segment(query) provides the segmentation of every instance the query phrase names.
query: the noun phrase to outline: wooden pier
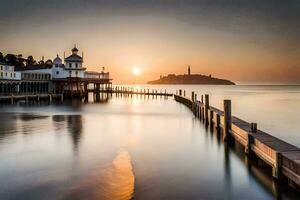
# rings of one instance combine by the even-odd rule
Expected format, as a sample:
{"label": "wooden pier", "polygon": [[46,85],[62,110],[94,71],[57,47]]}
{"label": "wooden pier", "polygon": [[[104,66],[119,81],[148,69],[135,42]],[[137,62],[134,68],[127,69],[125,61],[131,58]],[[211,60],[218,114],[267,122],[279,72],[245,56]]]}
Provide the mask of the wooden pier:
{"label": "wooden pier", "polygon": [[13,95],[8,95],[0,96],[0,102],[8,102],[12,104],[13,104],[18,101],[23,101],[27,102],[32,101],[36,101],[38,102],[42,100],[47,100],[51,103],[54,100],[59,100],[59,101],[63,102],[64,98],[62,94],[27,94],[21,95],[23,94],[17,94],[19,95],[11,94]]}
{"label": "wooden pier", "polygon": [[100,92],[107,93],[113,93],[119,95],[117,94],[132,95],[141,95],[158,96],[173,96],[173,93],[169,93],[165,90],[143,89],[135,89],[131,87],[121,87],[115,86],[117,87],[114,87],[110,90],[100,90]]}
{"label": "wooden pier", "polygon": [[194,115],[207,125],[208,125],[216,129],[222,136],[225,145],[229,145],[233,140],[244,146],[246,156],[255,156],[259,158],[272,168],[272,176],[278,180],[286,180],[290,186],[299,190],[300,188],[300,148],[294,146],[258,129],[256,123],[250,123],[231,115],[231,100],[224,100],[224,109],[220,110],[214,107],[209,104],[209,95],[201,95],[201,101],[197,100],[197,96],[193,91],[190,99],[181,94],[186,92],[185,91],[179,90],[174,96],[176,101],[185,105],[192,111]]}

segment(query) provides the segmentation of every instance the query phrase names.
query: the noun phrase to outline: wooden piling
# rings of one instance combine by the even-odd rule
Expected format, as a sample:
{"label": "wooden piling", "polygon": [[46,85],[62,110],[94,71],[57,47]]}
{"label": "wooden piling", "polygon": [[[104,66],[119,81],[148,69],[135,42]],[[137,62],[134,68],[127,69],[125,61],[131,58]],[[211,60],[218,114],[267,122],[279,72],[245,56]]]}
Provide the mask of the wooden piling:
{"label": "wooden piling", "polygon": [[207,94],[205,94],[205,109],[204,118],[207,124],[208,120],[208,116],[209,104],[209,95]]}
{"label": "wooden piling", "polygon": [[230,132],[229,132],[231,129],[232,118],[231,107],[231,100],[224,100],[224,126],[223,141],[228,141]]}
{"label": "wooden piling", "polygon": [[192,101],[194,102],[195,100],[194,99],[194,95],[195,95],[194,91],[192,91],[191,96]]}
{"label": "wooden piling", "polygon": [[52,96],[53,95],[49,94],[49,102],[52,103]]}
{"label": "wooden piling", "polygon": [[209,124],[212,125],[213,125],[213,117],[214,113],[213,110],[210,110],[209,114],[210,112],[209,117]]}
{"label": "wooden piling", "polygon": [[272,168],[272,176],[277,179],[278,179],[282,178],[282,174],[280,170],[280,169],[282,165],[282,157],[280,153],[278,152],[276,152],[275,155],[275,164]]}
{"label": "wooden piling", "polygon": [[218,114],[216,114],[216,127],[218,131],[220,128],[220,115]]}
{"label": "wooden piling", "polygon": [[257,131],[257,123],[251,123],[251,131],[252,133],[256,133]]}
{"label": "wooden piling", "polygon": [[14,97],[12,93],[11,98],[11,104],[14,104]]}

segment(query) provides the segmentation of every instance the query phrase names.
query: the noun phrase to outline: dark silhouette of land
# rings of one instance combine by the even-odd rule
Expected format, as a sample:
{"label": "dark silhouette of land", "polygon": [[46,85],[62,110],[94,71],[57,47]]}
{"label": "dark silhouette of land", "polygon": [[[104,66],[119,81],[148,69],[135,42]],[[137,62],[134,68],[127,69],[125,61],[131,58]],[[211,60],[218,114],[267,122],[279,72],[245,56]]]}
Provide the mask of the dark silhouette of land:
{"label": "dark silhouette of land", "polygon": [[198,74],[191,74],[191,70],[189,65],[188,70],[188,74],[187,74],[180,75],[170,74],[166,76],[162,76],[157,80],[147,82],[147,84],[194,84],[213,85],[235,85],[235,83],[229,80],[221,79],[213,77],[210,74],[209,76]]}

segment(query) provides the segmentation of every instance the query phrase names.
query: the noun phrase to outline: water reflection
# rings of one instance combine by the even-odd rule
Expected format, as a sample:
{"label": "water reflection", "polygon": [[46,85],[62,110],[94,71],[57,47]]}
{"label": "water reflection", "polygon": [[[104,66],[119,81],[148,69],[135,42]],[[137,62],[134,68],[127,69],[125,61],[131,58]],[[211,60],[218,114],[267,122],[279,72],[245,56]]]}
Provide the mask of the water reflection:
{"label": "water reflection", "polygon": [[72,200],[76,199],[103,200],[112,200],[110,199],[119,200],[129,200],[133,198],[135,181],[133,170],[129,153],[126,151],[120,151],[114,159],[110,165],[102,169],[99,169],[89,174],[71,189],[70,193],[63,197],[63,199],[68,199]]}
{"label": "water reflection", "polygon": [[83,120],[81,115],[68,115],[67,118],[68,131],[69,131],[71,139],[72,139],[73,147],[75,155],[76,154],[78,153],[80,141],[81,139],[83,128],[83,124],[82,120]]}
{"label": "water reflection", "polygon": [[15,134],[16,125],[17,121],[16,121],[14,116],[9,114],[3,115],[0,114],[0,120],[1,124],[0,129],[0,142],[5,138],[10,135]]}

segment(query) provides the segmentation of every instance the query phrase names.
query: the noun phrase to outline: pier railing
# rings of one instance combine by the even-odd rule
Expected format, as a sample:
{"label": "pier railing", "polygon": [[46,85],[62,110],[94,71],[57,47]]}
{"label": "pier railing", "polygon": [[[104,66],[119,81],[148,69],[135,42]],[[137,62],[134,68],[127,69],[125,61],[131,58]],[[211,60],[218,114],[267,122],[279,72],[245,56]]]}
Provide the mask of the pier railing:
{"label": "pier railing", "polygon": [[[149,89],[136,89],[132,87],[123,87],[115,86],[117,87],[113,87],[111,91],[109,91],[109,92],[117,94],[139,95],[159,96],[173,96],[173,93],[169,93],[165,90]],[[106,92],[105,90],[104,92]]]}
{"label": "pier railing", "polygon": [[185,97],[185,91],[183,91],[184,95],[182,95],[182,90],[178,90],[180,91],[174,95],[176,101],[185,105],[192,111],[194,115],[207,125],[216,128],[222,136],[223,140],[226,145],[234,140],[244,146],[246,156],[257,156],[272,168],[272,176],[276,179],[282,180],[287,179],[289,185],[299,190],[300,186],[300,149],[269,134],[258,129],[256,123],[250,123],[231,115],[231,100],[224,100],[224,108],[221,110],[209,105],[209,95],[201,95],[201,101],[197,100],[197,96],[193,91],[191,97],[192,98]]}

